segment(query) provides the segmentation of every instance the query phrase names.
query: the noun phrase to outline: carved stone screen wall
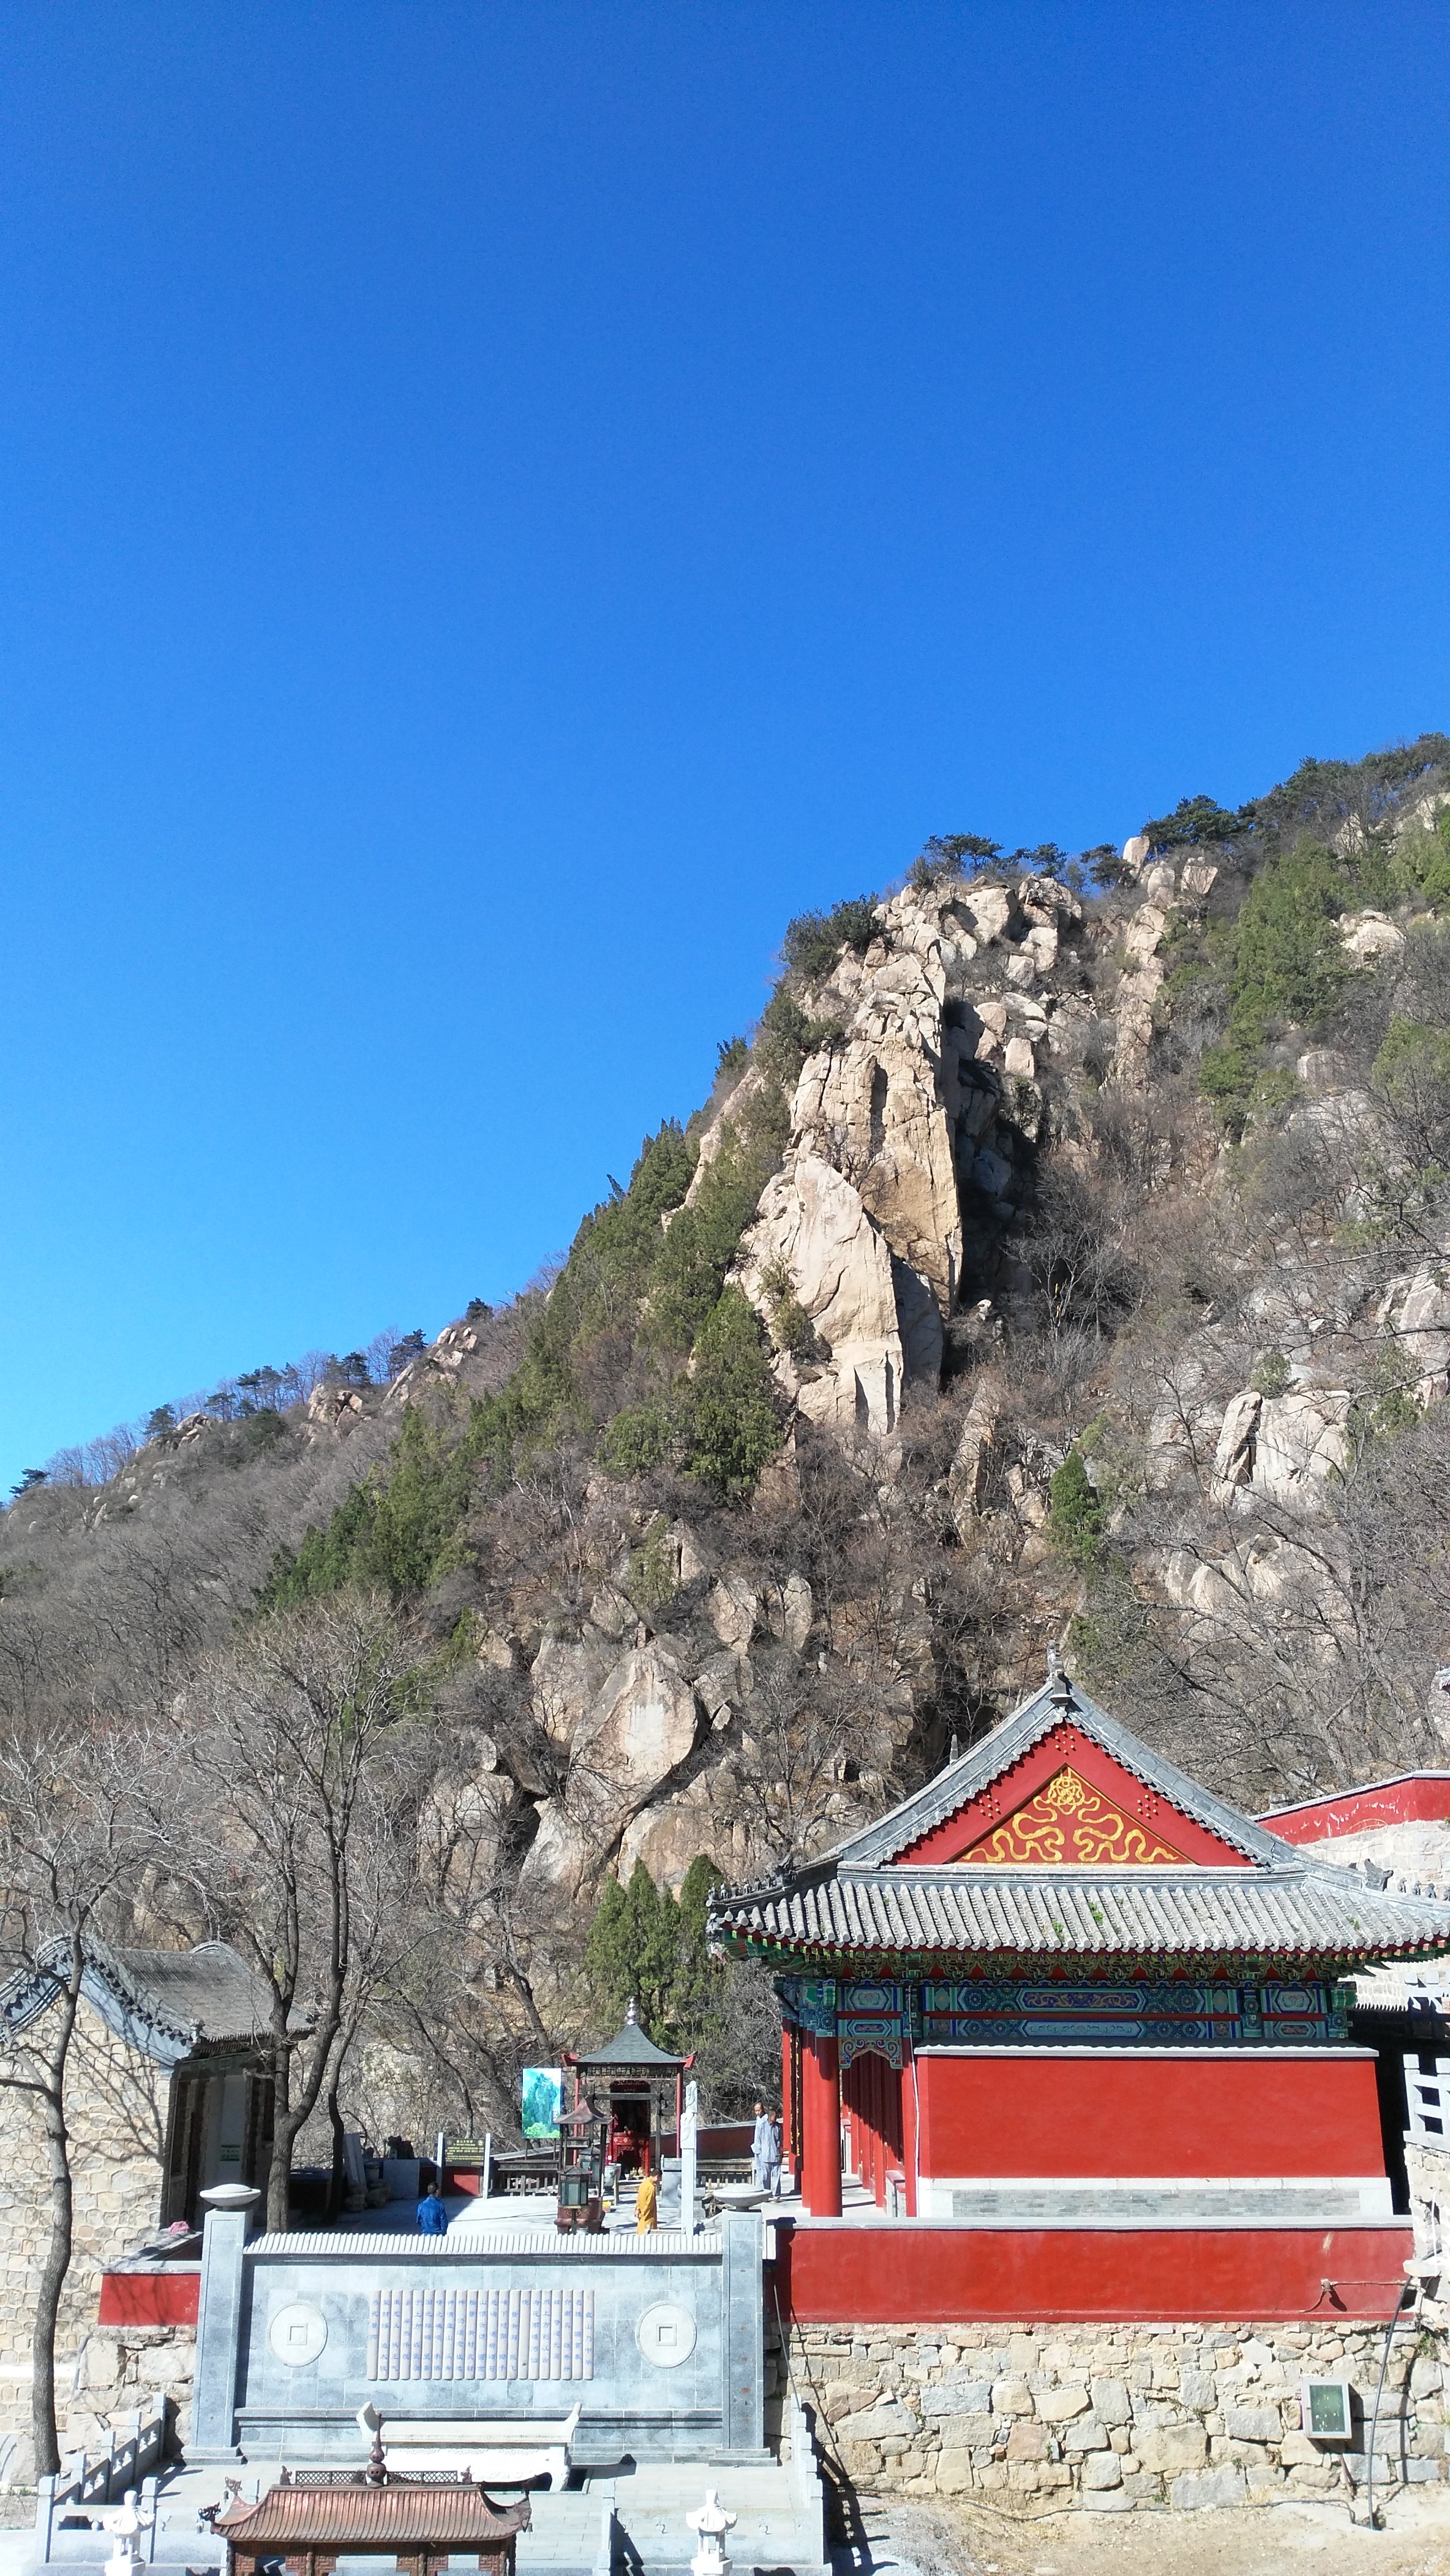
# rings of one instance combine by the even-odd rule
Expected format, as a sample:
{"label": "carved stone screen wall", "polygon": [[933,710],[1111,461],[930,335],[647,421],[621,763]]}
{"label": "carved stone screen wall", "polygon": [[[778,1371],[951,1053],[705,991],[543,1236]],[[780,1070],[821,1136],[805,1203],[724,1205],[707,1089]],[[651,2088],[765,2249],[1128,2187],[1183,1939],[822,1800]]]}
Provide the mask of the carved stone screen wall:
{"label": "carved stone screen wall", "polygon": [[246,2452],[285,2459],[351,2458],[360,2452],[357,2411],[367,2401],[385,2417],[439,2424],[557,2418],[581,2406],[574,2456],[582,2462],[760,2452],[764,2444],[764,2222],[753,2213],[728,2213],[715,2233],[562,2237],[524,2230],[433,2239],[391,2234],[261,2236],[245,2242],[246,2212],[213,2211],[206,2222],[191,2458]]}

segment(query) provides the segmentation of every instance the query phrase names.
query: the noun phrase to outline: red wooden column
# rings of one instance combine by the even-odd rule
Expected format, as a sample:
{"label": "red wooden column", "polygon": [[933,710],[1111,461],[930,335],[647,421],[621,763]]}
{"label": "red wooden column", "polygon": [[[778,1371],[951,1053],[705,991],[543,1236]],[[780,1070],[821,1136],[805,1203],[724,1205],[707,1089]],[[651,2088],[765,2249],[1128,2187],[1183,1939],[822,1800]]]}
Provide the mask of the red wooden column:
{"label": "red wooden column", "polygon": [[811,2032],[806,2040],[802,2069],[802,2116],[804,2163],[801,2189],[804,2206],[811,2215],[834,2217],[841,2215],[840,2124],[840,2091],[837,2037]]}
{"label": "red wooden column", "polygon": [[856,2175],[863,2188],[874,2197],[874,2131],[870,2086],[870,2057],[867,2051],[854,2060],[850,2071],[856,2085],[856,2098],[859,2108],[860,2148],[856,2165]]}
{"label": "red wooden column", "polygon": [[883,2058],[873,2052],[868,2055],[873,2142],[872,2191],[878,2205],[884,2209],[886,2201],[886,2177],[889,2158],[889,2108],[887,2100],[887,2086],[891,2071]]}
{"label": "red wooden column", "polygon": [[855,2115],[855,2134],[857,2146],[854,2168],[855,2177],[868,2193],[874,2192],[874,2142],[870,2082],[870,2053],[863,2053],[853,2060],[849,2071]]}
{"label": "red wooden column", "polygon": [[900,2078],[902,2161],[905,2177],[906,2213],[910,2218],[917,2216],[917,2134],[916,2101],[912,2046],[909,2038],[903,2036],[903,2061]]}
{"label": "red wooden column", "polygon": [[869,2133],[862,2079],[863,2059],[857,2056],[849,2065],[842,2077],[842,2098],[850,2113],[849,2139],[850,2151],[847,2170],[856,2180],[864,2182],[869,2170]]}

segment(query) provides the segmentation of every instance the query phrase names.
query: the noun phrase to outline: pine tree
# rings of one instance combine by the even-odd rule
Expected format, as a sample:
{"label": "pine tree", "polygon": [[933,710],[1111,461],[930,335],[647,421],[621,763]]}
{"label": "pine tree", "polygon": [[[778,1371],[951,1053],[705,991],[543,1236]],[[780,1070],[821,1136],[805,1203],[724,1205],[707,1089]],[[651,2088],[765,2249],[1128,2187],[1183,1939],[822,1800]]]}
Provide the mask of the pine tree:
{"label": "pine tree", "polygon": [[584,1965],[600,2012],[622,2020],[631,1998],[639,2019],[657,2044],[684,2054],[696,2046],[709,2027],[721,1973],[709,1955],[706,1922],[707,1895],[720,1876],[709,1856],[700,1855],[687,1873],[678,1900],[666,1889],[656,1887],[643,1861],[638,1861],[626,1886],[613,1879],[607,1882],[589,1928]]}
{"label": "pine tree", "polygon": [[692,1863],[678,1892],[679,1964],[675,2021],[683,2049],[696,2048],[707,2033],[717,2009],[722,1976],[720,1963],[710,1957],[707,1929],[707,1903],[711,1889],[720,1883],[721,1874],[708,1854],[700,1854]]}
{"label": "pine tree", "polygon": [[586,1949],[586,1967],[602,2006],[622,2018],[630,2000],[634,2000],[638,2017],[657,2044],[668,2046],[679,1970],[679,1907],[667,1890],[658,1890],[642,1860],[637,1862],[626,1888],[613,1881],[605,1889],[591,1926]]}

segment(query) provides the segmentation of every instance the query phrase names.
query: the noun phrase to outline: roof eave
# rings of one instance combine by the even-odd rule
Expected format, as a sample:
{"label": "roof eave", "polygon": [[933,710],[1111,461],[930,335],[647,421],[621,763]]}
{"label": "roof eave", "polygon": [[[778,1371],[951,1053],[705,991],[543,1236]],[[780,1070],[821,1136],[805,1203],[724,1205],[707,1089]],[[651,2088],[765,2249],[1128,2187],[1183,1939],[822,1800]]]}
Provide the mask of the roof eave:
{"label": "roof eave", "polygon": [[798,1964],[818,1965],[827,1974],[833,1961],[900,1960],[994,1965],[1013,1960],[1075,1960],[1122,1967],[1182,1962],[1201,1967],[1317,1963],[1328,1969],[1336,1964],[1413,1964],[1450,1955],[1450,1935],[1412,1944],[1329,1944],[1276,1948],[1263,1944],[1228,1948],[1080,1946],[1066,1943],[1043,1947],[1013,1944],[937,1948],[914,1943],[899,1949],[886,1942],[850,1942],[790,1934],[741,1930],[719,1946],[734,1955],[787,1958]]}

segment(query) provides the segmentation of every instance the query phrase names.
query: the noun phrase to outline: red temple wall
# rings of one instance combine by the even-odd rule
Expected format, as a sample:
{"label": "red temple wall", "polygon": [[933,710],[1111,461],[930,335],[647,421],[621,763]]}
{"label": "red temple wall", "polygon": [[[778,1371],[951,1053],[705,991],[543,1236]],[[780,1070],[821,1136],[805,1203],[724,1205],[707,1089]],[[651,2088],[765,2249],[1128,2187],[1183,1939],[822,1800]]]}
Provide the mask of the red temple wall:
{"label": "red temple wall", "polygon": [[1410,2224],[1331,2229],[981,2230],[903,2223],[856,2227],[849,2222],[781,2229],[776,2275],[782,2311],[796,2323],[867,2325],[991,2321],[1217,2323],[1386,2318],[1398,2299],[1414,2240]]}
{"label": "red temple wall", "polygon": [[102,2275],[97,2321],[102,2325],[155,2327],[196,2324],[199,2316],[200,2263],[171,2265],[151,2273],[107,2272]]}
{"label": "red temple wall", "polygon": [[1406,1774],[1361,1788],[1342,1791],[1290,1808],[1266,1811],[1259,1819],[1268,1829],[1296,1846],[1402,1823],[1450,1819],[1450,1772]]}
{"label": "red temple wall", "polygon": [[1056,2047],[1033,2054],[986,2050],[966,2055],[919,2054],[915,2062],[919,2104],[919,2170],[924,2177],[1215,2176],[1381,2176],[1384,2170],[1373,2051],[1343,2050],[1121,2054]]}

